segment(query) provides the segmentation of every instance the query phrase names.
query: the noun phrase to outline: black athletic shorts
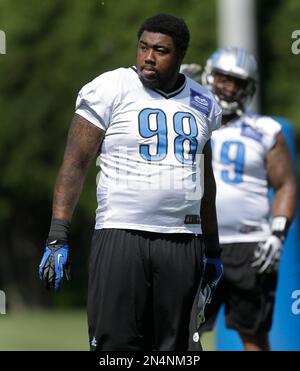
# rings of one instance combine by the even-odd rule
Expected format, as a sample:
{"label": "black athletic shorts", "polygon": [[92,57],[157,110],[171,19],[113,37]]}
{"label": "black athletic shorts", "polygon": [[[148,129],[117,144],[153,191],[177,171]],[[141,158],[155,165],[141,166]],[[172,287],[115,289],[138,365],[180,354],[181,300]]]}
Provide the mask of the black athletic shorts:
{"label": "black athletic shorts", "polygon": [[254,243],[245,243],[223,244],[222,259],[224,270],[224,276],[219,284],[212,301],[209,305],[209,317],[204,325],[201,329],[201,333],[212,330],[219,310],[222,304],[225,304],[225,316],[226,326],[237,331],[242,334],[249,335],[255,335],[262,332],[269,332],[272,324],[272,320],[277,282],[277,273],[258,274],[255,268],[251,267],[254,251],[258,242]]}
{"label": "black athletic shorts", "polygon": [[196,292],[203,272],[203,244],[202,237],[191,234],[164,234],[133,230],[107,229],[95,230],[92,241],[89,268],[88,309],[88,319],[90,346],[90,350],[114,350],[118,351],[155,350],[189,350],[189,323],[191,311]]}

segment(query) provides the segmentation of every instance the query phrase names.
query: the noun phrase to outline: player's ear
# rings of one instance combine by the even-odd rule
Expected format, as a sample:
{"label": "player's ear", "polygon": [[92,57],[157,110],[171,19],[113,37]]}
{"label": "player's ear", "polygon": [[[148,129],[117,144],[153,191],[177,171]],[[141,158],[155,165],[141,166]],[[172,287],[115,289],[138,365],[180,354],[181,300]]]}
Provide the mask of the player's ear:
{"label": "player's ear", "polygon": [[179,50],[178,55],[181,61],[180,63],[182,63],[183,60],[186,54],[186,51],[180,51]]}

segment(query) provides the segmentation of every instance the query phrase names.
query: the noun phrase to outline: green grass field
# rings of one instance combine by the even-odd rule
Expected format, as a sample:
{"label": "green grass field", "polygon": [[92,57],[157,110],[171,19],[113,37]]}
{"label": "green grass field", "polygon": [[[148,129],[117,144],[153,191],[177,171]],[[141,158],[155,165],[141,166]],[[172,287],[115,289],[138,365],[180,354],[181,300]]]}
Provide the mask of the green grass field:
{"label": "green grass field", "polygon": [[6,314],[0,316],[0,350],[89,350],[87,331],[87,323],[85,311],[54,311],[39,311],[25,312],[20,314],[16,313]]}
{"label": "green grass field", "polygon": [[[0,351],[6,350],[10,351],[17,350],[25,351],[42,350],[64,350],[68,351],[89,350],[87,331],[86,311],[60,311],[54,310],[52,311],[36,311],[17,313],[9,313],[4,315],[0,315]],[[213,350],[213,333],[207,333],[202,342],[204,350]]]}

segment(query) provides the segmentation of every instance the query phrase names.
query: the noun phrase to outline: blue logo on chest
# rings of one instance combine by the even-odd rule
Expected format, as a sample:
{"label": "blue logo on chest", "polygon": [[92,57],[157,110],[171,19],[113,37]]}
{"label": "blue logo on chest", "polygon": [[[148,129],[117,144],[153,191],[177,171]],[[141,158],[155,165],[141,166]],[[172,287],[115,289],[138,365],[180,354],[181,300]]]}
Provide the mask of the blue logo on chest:
{"label": "blue logo on chest", "polygon": [[190,90],[190,106],[194,108],[202,113],[206,116],[208,116],[211,110],[212,104],[212,103],[211,99],[203,95],[202,94],[191,89]]}
{"label": "blue logo on chest", "polygon": [[258,142],[261,142],[263,134],[259,132],[250,126],[244,123],[242,125],[241,132],[241,136],[247,137],[252,139]]}

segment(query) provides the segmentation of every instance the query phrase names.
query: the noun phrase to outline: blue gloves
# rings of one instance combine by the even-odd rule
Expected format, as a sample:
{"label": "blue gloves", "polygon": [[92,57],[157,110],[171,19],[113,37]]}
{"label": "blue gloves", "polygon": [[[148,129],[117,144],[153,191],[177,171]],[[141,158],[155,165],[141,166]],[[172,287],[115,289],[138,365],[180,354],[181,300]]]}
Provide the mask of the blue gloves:
{"label": "blue gloves", "polygon": [[45,247],[45,251],[43,257],[39,266],[39,274],[40,278],[45,284],[48,289],[53,289],[55,293],[59,291],[64,273],[68,281],[70,279],[71,263],[70,261],[69,248],[68,244],[64,241],[54,240],[53,242],[47,243]]}
{"label": "blue gloves", "polygon": [[216,288],[219,282],[223,275],[223,267],[222,262],[220,258],[214,258],[206,257],[204,262],[205,266],[204,270],[203,281],[207,283],[213,292]]}
{"label": "blue gloves", "polygon": [[198,301],[197,305],[198,309],[197,316],[197,327],[199,328],[205,321],[205,311],[206,307],[211,301],[214,293],[219,282],[223,275],[223,266],[220,258],[214,258],[206,257],[204,261],[204,272],[201,283],[200,288],[198,292]]}

